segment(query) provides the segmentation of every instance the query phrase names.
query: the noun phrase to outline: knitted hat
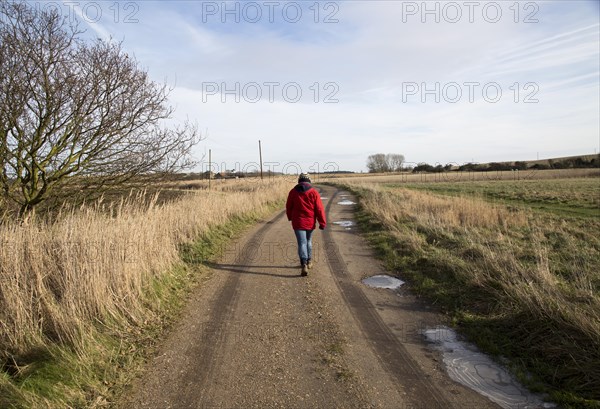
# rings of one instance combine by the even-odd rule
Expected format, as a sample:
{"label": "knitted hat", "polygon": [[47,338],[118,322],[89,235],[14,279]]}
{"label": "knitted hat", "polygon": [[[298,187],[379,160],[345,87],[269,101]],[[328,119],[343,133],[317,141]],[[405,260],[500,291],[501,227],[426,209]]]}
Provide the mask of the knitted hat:
{"label": "knitted hat", "polygon": [[309,175],[310,174],[304,173],[299,174],[298,183],[306,182],[311,183],[311,181]]}

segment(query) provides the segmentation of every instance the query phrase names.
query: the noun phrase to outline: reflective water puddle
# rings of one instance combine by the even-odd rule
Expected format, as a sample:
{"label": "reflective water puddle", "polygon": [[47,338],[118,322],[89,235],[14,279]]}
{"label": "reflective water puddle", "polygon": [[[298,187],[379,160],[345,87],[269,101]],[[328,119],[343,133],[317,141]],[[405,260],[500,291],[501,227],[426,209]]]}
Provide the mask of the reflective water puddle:
{"label": "reflective water puddle", "polygon": [[339,221],[333,222],[333,224],[338,225],[347,229],[348,230],[355,225],[353,221],[349,221],[343,220],[345,221]]}
{"label": "reflective water puddle", "polygon": [[485,396],[503,408],[508,409],[518,408],[523,409],[556,408],[556,404],[543,402],[542,398],[531,393],[515,380],[512,375],[486,355],[478,351],[476,347],[468,343],[459,341],[456,332],[447,327],[441,326],[434,329],[428,329],[423,332],[428,341],[434,344],[436,348],[442,351],[444,364],[449,375],[452,379],[468,387]]}
{"label": "reflective water puddle", "polygon": [[377,275],[361,280],[365,285],[376,288],[392,289],[393,290],[398,288],[405,283],[404,282],[396,278],[386,275]]}
{"label": "reflective water puddle", "polygon": [[340,205],[352,205],[356,204],[356,203],[349,200],[343,200],[337,203]]}

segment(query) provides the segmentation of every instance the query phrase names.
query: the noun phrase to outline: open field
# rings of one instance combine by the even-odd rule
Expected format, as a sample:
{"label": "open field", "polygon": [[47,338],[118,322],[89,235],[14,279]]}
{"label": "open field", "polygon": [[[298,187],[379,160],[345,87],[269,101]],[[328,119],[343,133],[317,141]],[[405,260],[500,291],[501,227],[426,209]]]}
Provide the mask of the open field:
{"label": "open field", "polygon": [[600,220],[598,216],[600,185],[599,177],[566,179],[564,172],[543,171],[541,179],[423,183],[400,181],[392,176],[356,177],[335,180],[360,194],[362,227],[389,267],[410,283],[414,290],[430,299],[451,315],[456,325],[484,350],[502,359],[507,359],[514,371],[532,388],[549,391],[555,400],[568,407],[599,407],[600,402],[600,306]]}
{"label": "open field", "polygon": [[[185,298],[184,293],[197,278],[185,261],[188,243],[207,236],[206,248],[214,253],[238,226],[254,222],[281,205],[289,188],[287,179],[267,181],[229,181],[206,190],[188,192],[178,199],[158,204],[156,197],[132,196],[64,212],[52,223],[32,219],[28,224],[4,223],[0,227],[0,407],[55,407],[80,406],[115,384],[120,376],[128,375],[117,370],[134,355],[134,343],[149,338],[168,322]],[[229,223],[220,240],[213,232]]]}
{"label": "open field", "polygon": [[[436,174],[379,174],[375,175],[363,174],[356,174],[344,179],[356,183],[376,184],[388,188],[404,188],[454,196],[476,197],[488,201],[524,208],[554,213],[563,216],[588,217],[595,218],[600,216],[600,169],[570,169],[566,170],[542,170],[486,172],[451,172]],[[339,180],[337,176],[327,177],[333,181]]]}
{"label": "open field", "polygon": [[457,182],[480,181],[511,180],[532,180],[597,177],[600,177],[600,169],[594,168],[588,168],[586,169],[564,169],[536,170],[532,169],[517,171],[491,171],[487,172],[483,171],[452,171],[437,173],[381,173],[377,174],[365,173],[343,174],[322,174],[322,180],[337,180],[341,179],[346,180],[361,181],[377,183],[413,183],[436,182]]}
{"label": "open field", "polygon": [[482,199],[499,203],[555,213],[560,215],[599,218],[600,214],[600,178],[576,178],[574,179],[551,179],[508,181],[479,181],[458,183],[444,182],[432,184],[417,183],[395,184],[384,184],[389,187],[401,187],[441,194],[460,196],[478,197]]}

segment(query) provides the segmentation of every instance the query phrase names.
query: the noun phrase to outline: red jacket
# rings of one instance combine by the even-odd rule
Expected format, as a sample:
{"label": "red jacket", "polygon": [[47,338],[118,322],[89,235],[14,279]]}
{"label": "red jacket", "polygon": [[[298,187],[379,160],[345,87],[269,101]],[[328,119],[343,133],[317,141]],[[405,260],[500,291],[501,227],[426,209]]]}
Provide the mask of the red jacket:
{"label": "red jacket", "polygon": [[318,221],[321,229],[326,227],[326,222],[324,208],[319,194],[309,183],[303,182],[297,185],[289,192],[286,207],[286,211],[288,220],[292,221],[292,226],[294,230],[314,230],[316,226],[316,221]]}

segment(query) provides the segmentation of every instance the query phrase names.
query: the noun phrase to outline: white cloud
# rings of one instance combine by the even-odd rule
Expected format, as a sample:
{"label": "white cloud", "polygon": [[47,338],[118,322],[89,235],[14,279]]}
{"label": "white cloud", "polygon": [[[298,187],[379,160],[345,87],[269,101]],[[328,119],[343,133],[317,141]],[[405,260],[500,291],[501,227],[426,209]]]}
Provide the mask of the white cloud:
{"label": "white cloud", "polygon": [[[231,164],[256,161],[258,139],[262,140],[266,159],[283,163],[296,161],[307,167],[314,163],[337,162],[342,169],[363,170],[367,155],[378,152],[403,152],[409,161],[452,162],[527,159],[537,154],[588,153],[598,147],[599,124],[599,26],[593,3],[557,1],[537,3],[536,24],[514,23],[513,2],[502,3],[504,17],[497,23],[488,23],[479,13],[472,24],[464,19],[454,25],[445,21],[421,23],[421,16],[403,16],[403,2],[371,1],[338,2],[337,24],[314,23],[307,8],[305,21],[293,24],[285,21],[221,24],[219,19],[204,24],[200,7],[191,2],[140,2],[139,24],[110,24],[104,21],[95,28],[124,39],[125,45],[159,82],[166,78],[177,86],[170,99],[177,107],[176,118],[194,118],[202,129],[208,128],[210,137],[197,148],[200,155],[209,147],[215,156]],[[403,85],[409,82],[444,85],[454,80],[466,91],[463,81],[480,82],[475,101],[470,102],[465,94],[459,102],[420,102],[420,94],[403,101]],[[263,100],[253,104],[244,99],[222,103],[219,94],[202,96],[203,84],[212,83],[232,89],[238,81],[241,87],[253,81],[262,86]],[[497,103],[485,102],[480,86],[496,81],[502,88],[502,100]],[[304,97],[299,103],[286,102],[280,87],[291,82],[300,84]],[[523,104],[530,90],[522,88],[526,82],[536,83],[538,104]],[[329,89],[323,88],[328,81],[337,84],[336,104],[322,102]],[[268,102],[264,82],[280,82],[274,102]],[[313,102],[315,82],[320,86],[319,102]],[[520,88],[517,103],[511,86],[518,81]],[[530,10],[521,10],[520,19],[524,18]]]}

